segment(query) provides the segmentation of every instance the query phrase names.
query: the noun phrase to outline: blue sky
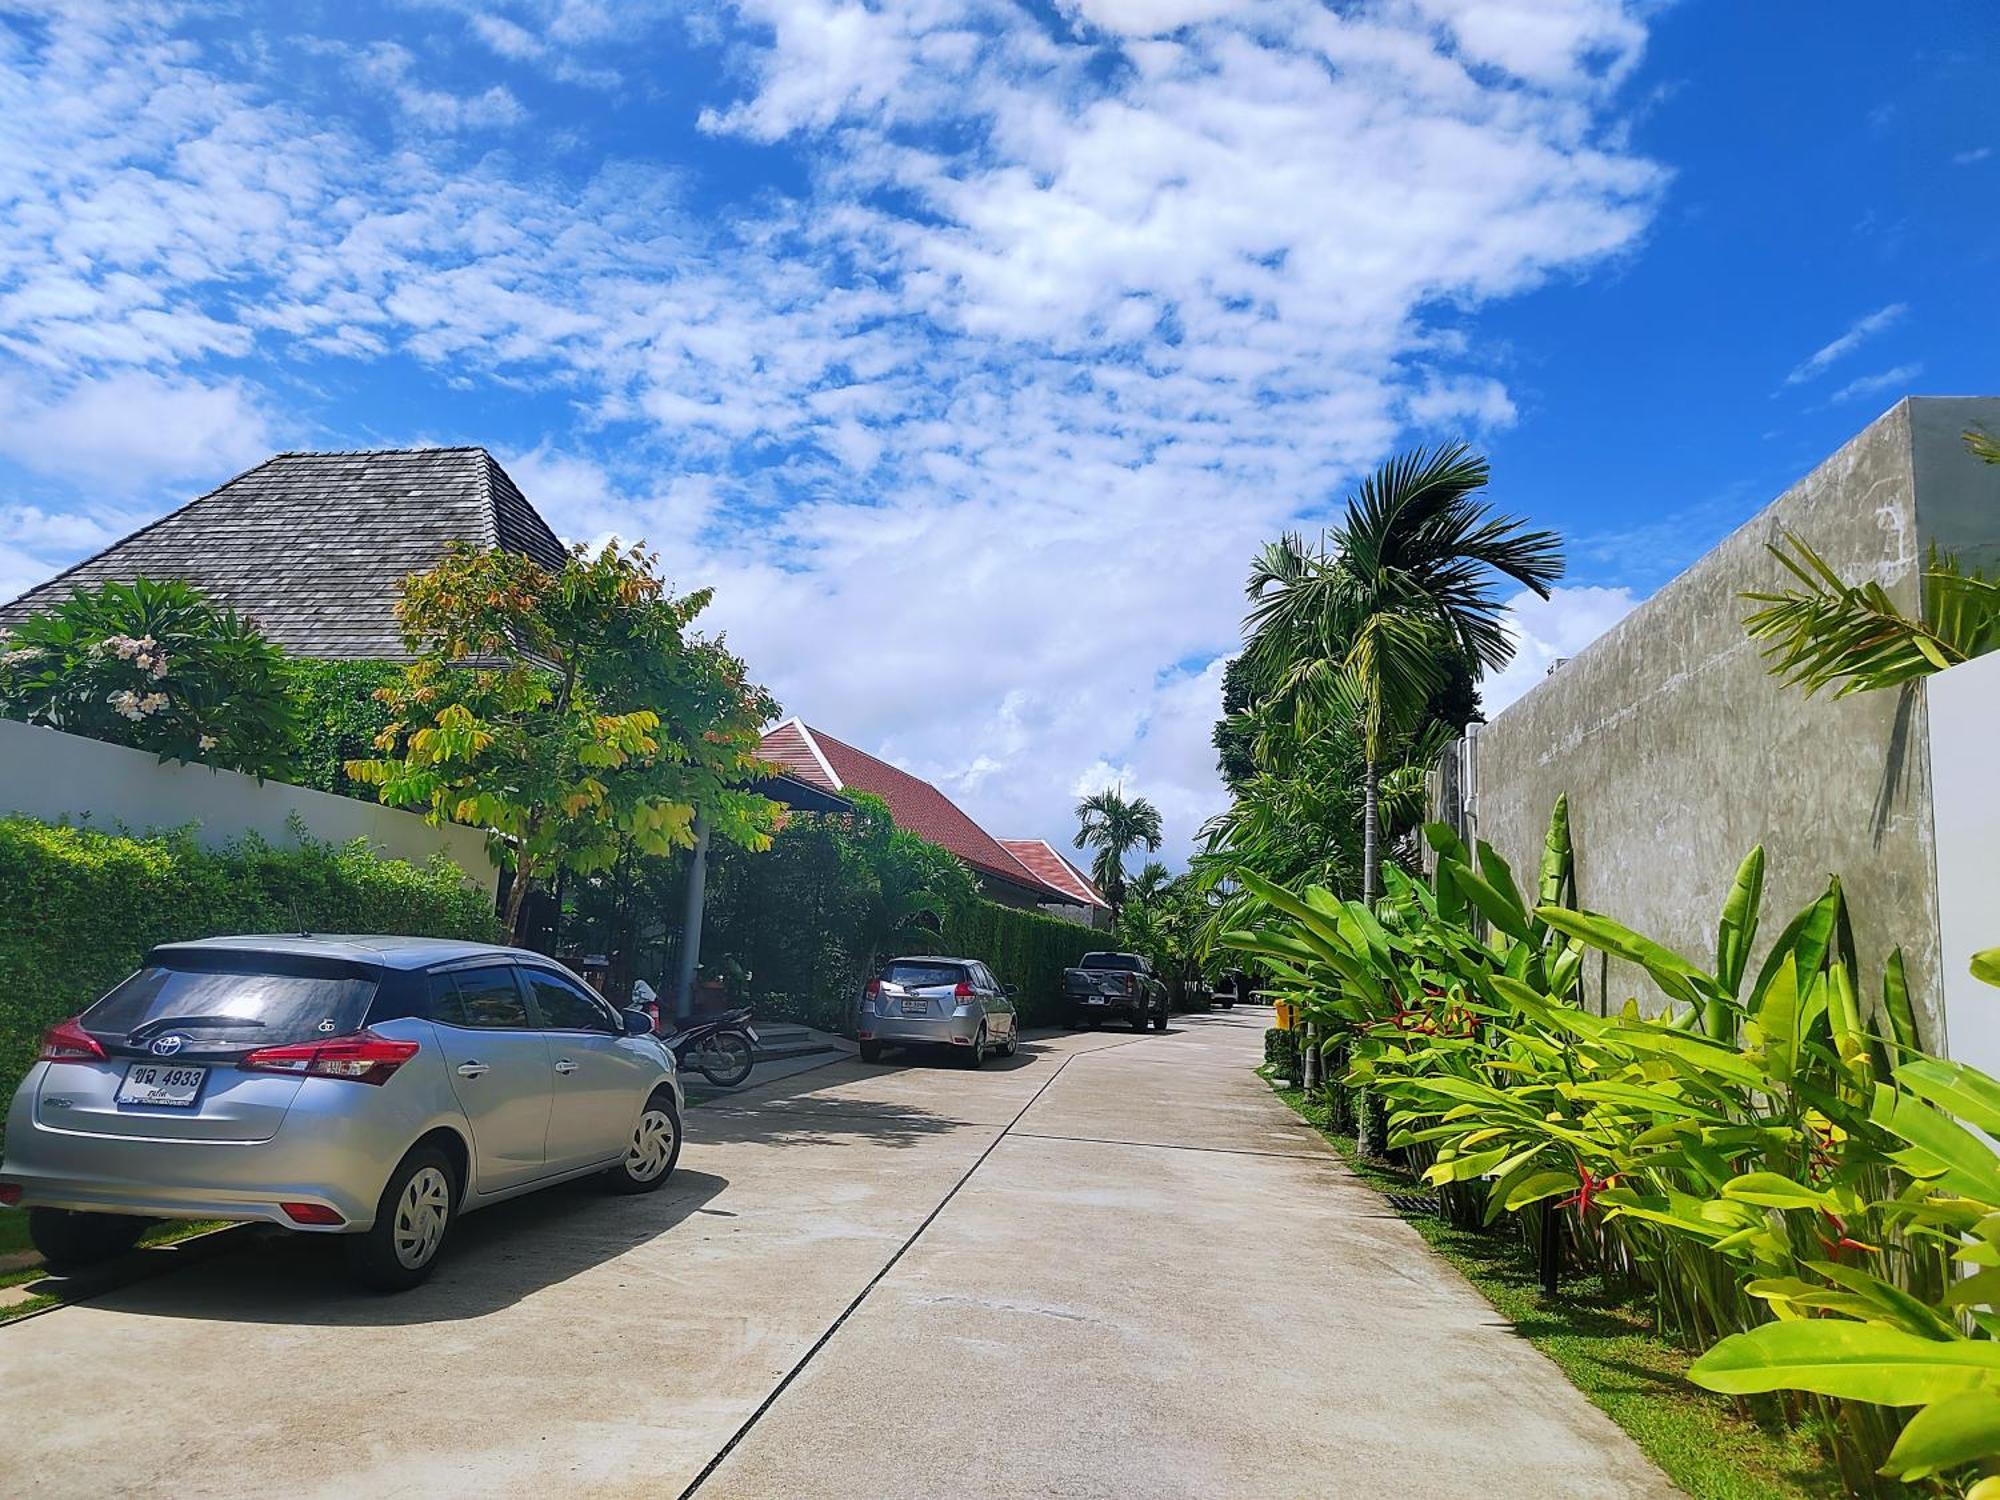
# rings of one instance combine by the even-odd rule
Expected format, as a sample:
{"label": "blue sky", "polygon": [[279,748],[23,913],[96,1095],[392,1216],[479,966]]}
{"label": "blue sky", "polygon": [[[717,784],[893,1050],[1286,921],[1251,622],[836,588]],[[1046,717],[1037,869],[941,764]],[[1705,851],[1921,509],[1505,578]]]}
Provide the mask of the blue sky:
{"label": "blue sky", "polygon": [[276,449],[476,442],[492,447],[565,536],[647,538],[678,582],[718,586],[712,619],[791,710],[940,782],[998,834],[1066,837],[1077,792],[1116,778],[1161,803],[1176,854],[1221,799],[1206,738],[1257,541],[1324,515],[1359,471],[1401,443],[1464,436],[1492,453],[1500,500],[1571,538],[1571,575],[1554,602],[1521,607],[1522,659],[1490,692],[1500,702],[1601,630],[1903,394],[1991,391],[2000,128],[1990,88],[2000,24],[1989,4],[1397,0],[1329,7],[1306,0],[681,0],[23,6],[0,0],[0,595],[8,595]]}

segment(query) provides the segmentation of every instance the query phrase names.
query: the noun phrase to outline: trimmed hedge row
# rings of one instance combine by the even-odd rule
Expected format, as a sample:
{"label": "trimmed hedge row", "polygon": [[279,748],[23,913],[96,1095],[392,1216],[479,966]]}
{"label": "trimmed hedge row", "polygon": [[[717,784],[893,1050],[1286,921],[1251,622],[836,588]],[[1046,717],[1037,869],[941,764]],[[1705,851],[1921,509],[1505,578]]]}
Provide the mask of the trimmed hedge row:
{"label": "trimmed hedge row", "polygon": [[942,934],[902,941],[896,954],[934,953],[975,958],[985,963],[1002,983],[1017,987],[1016,1003],[1023,1026],[1053,1026],[1062,1020],[1061,991],[1062,970],[1075,965],[1084,953],[1114,946],[1111,935],[1032,911],[981,900],[945,918]]}
{"label": "trimmed hedge row", "polygon": [[30,1064],[42,1029],[78,1012],[137,968],[146,950],[157,943],[232,933],[297,931],[409,934],[497,941],[500,935],[490,896],[466,883],[461,871],[441,856],[424,866],[380,858],[361,839],[342,847],[308,840],[284,849],[249,839],[225,850],[202,849],[186,832],[134,837],[16,817],[0,819],[0,1038],[0,1109]]}

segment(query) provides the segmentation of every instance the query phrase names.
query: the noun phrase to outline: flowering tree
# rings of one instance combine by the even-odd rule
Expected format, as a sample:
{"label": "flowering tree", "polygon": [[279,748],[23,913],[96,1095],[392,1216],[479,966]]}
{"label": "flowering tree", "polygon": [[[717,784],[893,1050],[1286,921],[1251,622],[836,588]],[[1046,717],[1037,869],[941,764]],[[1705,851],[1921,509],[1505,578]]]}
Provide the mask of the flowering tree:
{"label": "flowering tree", "polygon": [[185,581],[140,579],[75,592],[52,610],[31,616],[0,641],[0,715],[157,753],[163,760],[198,761],[260,775],[278,773],[288,762],[295,729],[282,652],[236,611],[217,605]]}
{"label": "flowering tree", "polygon": [[376,743],[385,758],[349,761],[350,777],[376,786],[384,803],[422,808],[433,822],[456,821],[486,827],[514,873],[504,918],[520,942],[528,893],[563,869],[584,874],[610,869],[624,854],[655,855],[691,845],[698,813],[717,837],[754,849],[767,847],[781,810],[741,785],[756,772],[759,729],[776,707],[720,642],[693,635],[688,627],[710,600],[710,590],[673,596],[655,573],[657,558],[637,547],[578,550],[558,569],[512,552],[459,545],[434,570],[407,578],[397,612],[413,662],[376,695],[394,715]]}

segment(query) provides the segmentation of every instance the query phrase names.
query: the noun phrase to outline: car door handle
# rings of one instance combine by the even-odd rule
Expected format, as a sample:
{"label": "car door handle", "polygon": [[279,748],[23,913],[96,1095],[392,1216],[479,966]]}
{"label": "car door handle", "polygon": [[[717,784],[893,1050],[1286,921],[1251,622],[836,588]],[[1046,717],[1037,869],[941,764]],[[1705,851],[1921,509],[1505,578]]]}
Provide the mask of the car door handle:
{"label": "car door handle", "polygon": [[484,1075],[489,1071],[489,1066],[476,1061],[470,1061],[458,1066],[456,1071],[459,1076],[470,1079],[475,1079]]}
{"label": "car door handle", "polygon": [[565,1058],[558,1060],[555,1064],[555,1071],[565,1075],[575,1072],[578,1066],[574,1061]]}

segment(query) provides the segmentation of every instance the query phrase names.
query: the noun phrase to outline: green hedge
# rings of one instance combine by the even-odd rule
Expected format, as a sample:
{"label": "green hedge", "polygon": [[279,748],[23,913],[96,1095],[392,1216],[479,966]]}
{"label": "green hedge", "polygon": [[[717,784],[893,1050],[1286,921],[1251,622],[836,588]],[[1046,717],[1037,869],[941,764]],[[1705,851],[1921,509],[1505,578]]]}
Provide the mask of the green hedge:
{"label": "green hedge", "polygon": [[1301,1075],[1302,1059],[1296,1030],[1271,1028],[1266,1030],[1264,1037],[1264,1059],[1266,1064],[1274,1068],[1281,1079],[1296,1088]]}
{"label": "green hedge", "polygon": [[299,930],[426,935],[498,940],[491,897],[466,883],[459,869],[441,856],[424,867],[376,856],[362,840],[343,846],[307,841],[284,849],[251,839],[224,851],[201,849],[186,833],[133,837],[21,818],[0,818],[0,1106],[11,1097],[47,1025],[77,1013],[135,969],[153,944],[223,934]]}
{"label": "green hedge", "polygon": [[946,918],[941,935],[902,942],[898,954],[933,953],[974,958],[986,963],[1001,982],[1016,987],[1021,1024],[1028,1026],[1058,1025],[1062,1018],[1061,995],[1062,970],[1075,965],[1084,953],[1111,947],[1111,935],[1035,912],[982,900]]}

